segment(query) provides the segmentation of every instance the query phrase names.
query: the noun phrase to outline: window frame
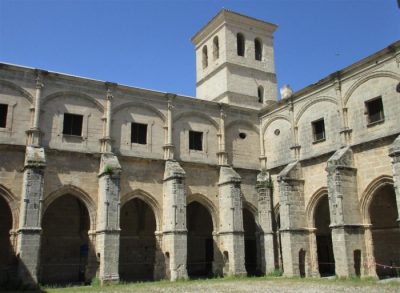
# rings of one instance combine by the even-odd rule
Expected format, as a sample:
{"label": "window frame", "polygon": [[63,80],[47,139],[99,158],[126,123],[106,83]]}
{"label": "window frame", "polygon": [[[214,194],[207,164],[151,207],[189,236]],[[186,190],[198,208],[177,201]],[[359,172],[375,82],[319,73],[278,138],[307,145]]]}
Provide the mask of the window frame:
{"label": "window frame", "polygon": [[[326,140],[326,131],[324,118],[320,118],[320,119],[315,120],[311,122],[312,128],[313,139],[313,143],[317,143],[322,142]],[[319,123],[321,123],[322,121],[323,131],[321,132],[316,132]],[[318,138],[317,134],[322,133],[322,138]]]}
{"label": "window frame", "polygon": [[[65,136],[83,137],[83,131],[84,115],[80,114],[79,114],[64,112],[63,117],[63,122],[62,135]],[[66,117],[70,117],[71,118],[75,117],[74,119],[80,118],[80,134],[75,134],[73,128],[73,122],[71,122],[70,131],[65,131],[69,129],[66,128]]]}
{"label": "window frame", "polygon": [[264,87],[260,85],[260,86],[257,87],[257,91],[258,103],[263,104],[264,102],[264,97],[265,93],[264,91]]}
{"label": "window frame", "polygon": [[[204,132],[200,131],[189,130],[188,145],[189,152],[190,151],[203,152],[204,150]],[[191,136],[193,135],[200,135],[200,144],[197,145],[201,146],[199,148],[197,147],[196,146],[198,142],[192,141],[196,138]],[[194,144],[196,145],[193,145]]]}
{"label": "window frame", "polygon": [[[259,38],[255,38],[254,41],[254,46],[255,60],[258,61],[262,61],[263,51],[263,46],[262,42]],[[258,47],[257,45],[258,43]]]}
{"label": "window frame", "polygon": [[[364,114],[366,115],[367,126],[374,126],[372,125],[383,123],[385,120],[384,108],[382,96],[377,96],[377,97],[367,100],[364,102],[365,112]],[[375,120],[373,120],[372,122],[371,117],[375,117],[370,114],[370,107],[372,103],[376,102],[379,101],[380,101],[380,107],[381,107],[380,111],[374,114],[375,115],[379,114],[379,119]]]}
{"label": "window frame", "polygon": [[236,39],[237,51],[237,55],[241,57],[245,57],[246,46],[245,45],[245,39],[244,34],[243,34],[239,32],[239,33],[236,34]]}
{"label": "window frame", "polygon": [[[10,105],[6,104],[0,103],[0,114],[1,112],[1,108],[3,108],[5,113],[4,117],[0,115],[0,126],[1,129],[6,129],[7,127],[7,123],[9,112],[8,110],[9,106]],[[2,127],[3,123],[1,123],[1,122],[4,122],[4,127],[3,125]]]}
{"label": "window frame", "polygon": [[202,49],[202,68],[204,69],[208,67],[208,50],[207,45],[204,45]]}
{"label": "window frame", "polygon": [[219,40],[218,36],[215,36],[213,39],[213,60],[215,60],[219,59]]}
{"label": "window frame", "polygon": [[[131,122],[131,126],[130,143],[133,144],[144,145],[148,145],[148,124],[144,123]],[[140,129],[138,132],[137,141],[133,141],[134,136],[133,138],[134,133],[133,128],[135,125],[139,127],[144,127],[144,130],[145,128],[143,139],[144,137],[144,144],[142,139],[140,139]],[[142,134],[143,136],[143,133]],[[140,142],[141,141],[143,142]]]}

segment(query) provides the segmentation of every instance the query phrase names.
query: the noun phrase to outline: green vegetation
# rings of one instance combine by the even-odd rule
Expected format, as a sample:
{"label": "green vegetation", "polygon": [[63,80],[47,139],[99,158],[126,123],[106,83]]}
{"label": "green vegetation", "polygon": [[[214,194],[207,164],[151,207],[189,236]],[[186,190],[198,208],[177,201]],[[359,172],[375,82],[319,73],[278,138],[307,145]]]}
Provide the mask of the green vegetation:
{"label": "green vegetation", "polygon": [[98,279],[94,279],[91,286],[70,286],[61,288],[53,287],[42,287],[40,292],[69,292],[164,292],[204,292],[208,291],[213,292],[255,292],[267,288],[272,289],[276,288],[276,292],[280,291],[285,292],[285,288],[299,288],[299,292],[307,292],[310,287],[315,293],[315,289],[321,287],[321,291],[326,291],[330,292],[341,291],[346,287],[356,290],[362,288],[368,292],[373,291],[396,292],[400,292],[400,281],[394,281],[386,283],[382,283],[370,278],[328,278],[308,278],[304,279],[298,278],[289,278],[281,277],[281,272],[277,271],[263,277],[232,277],[192,280],[180,280],[176,282],[165,281],[130,283],[111,284],[101,287]]}

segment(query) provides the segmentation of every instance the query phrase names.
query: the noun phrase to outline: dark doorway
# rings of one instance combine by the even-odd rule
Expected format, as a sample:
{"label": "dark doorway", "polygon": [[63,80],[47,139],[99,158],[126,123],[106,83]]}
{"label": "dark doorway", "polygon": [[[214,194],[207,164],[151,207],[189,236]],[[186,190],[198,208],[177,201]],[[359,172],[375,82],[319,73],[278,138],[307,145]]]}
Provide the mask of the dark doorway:
{"label": "dark doorway", "polygon": [[317,247],[319,272],[322,277],[335,275],[335,265],[332,242],[331,230],[329,226],[330,224],[330,218],[329,203],[328,196],[324,195],[318,202],[316,207],[314,217],[315,217],[316,237]]}
{"label": "dark doorway", "polygon": [[155,235],[156,225],[156,220],[152,208],[141,199],[135,198],[124,204],[121,209],[121,219],[120,224],[121,228],[120,243],[119,273],[121,281],[146,281],[153,280],[154,274],[156,243]]}
{"label": "dark doorway", "polygon": [[187,254],[187,268],[189,277],[196,278],[209,277],[213,275],[212,267],[214,252],[214,242],[212,236],[213,227],[212,218],[207,209],[198,202],[191,202],[187,208],[187,226],[188,232],[187,247],[188,251]]}
{"label": "dark doorway", "polygon": [[41,282],[45,284],[65,284],[82,283],[89,280],[85,280],[88,261],[89,245],[88,231],[90,226],[90,221],[88,212],[86,207],[77,197],[68,194],[60,197],[53,202],[46,210],[42,222],[42,233],[41,256],[40,262],[41,266]]}
{"label": "dark doorway", "polygon": [[353,254],[354,262],[354,266],[355,274],[358,278],[359,277],[361,276],[361,250],[354,250]]}
{"label": "dark doorway", "polygon": [[245,248],[245,266],[248,276],[254,276],[258,274],[257,267],[257,226],[255,221],[254,216],[250,211],[244,208],[243,211],[243,220]]}
{"label": "dark doorway", "polygon": [[306,276],[305,264],[306,252],[305,250],[301,249],[300,248],[299,255],[299,269],[300,277],[303,278]]}
{"label": "dark doorway", "polygon": [[369,209],[372,228],[371,226],[376,267],[376,272],[379,278],[399,277],[398,269],[393,268],[396,267],[400,267],[400,229],[396,221],[398,216],[395,193],[393,186],[387,185],[378,189],[374,195]]}
{"label": "dark doorway", "polygon": [[12,214],[9,206],[7,202],[0,195],[0,286],[5,285],[9,282],[12,277],[12,274],[15,273],[16,266],[16,262],[13,251],[10,239],[10,231],[12,228]]}

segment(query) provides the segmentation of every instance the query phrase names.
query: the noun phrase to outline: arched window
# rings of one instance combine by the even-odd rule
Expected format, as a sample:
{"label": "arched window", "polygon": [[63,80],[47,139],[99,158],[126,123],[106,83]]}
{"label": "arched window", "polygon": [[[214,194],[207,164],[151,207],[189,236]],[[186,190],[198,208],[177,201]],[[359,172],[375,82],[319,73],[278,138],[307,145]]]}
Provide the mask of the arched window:
{"label": "arched window", "polygon": [[254,41],[255,51],[255,60],[261,61],[262,59],[262,44],[260,40],[259,39],[255,39]]}
{"label": "arched window", "polygon": [[261,86],[259,86],[257,90],[258,97],[258,101],[259,103],[263,103],[264,101],[264,88]]}
{"label": "arched window", "polygon": [[202,61],[203,69],[207,67],[208,65],[208,53],[207,46],[204,46],[202,50]]}
{"label": "arched window", "polygon": [[239,33],[237,35],[237,52],[238,56],[244,56],[245,48],[245,40],[243,34]]}
{"label": "arched window", "polygon": [[219,57],[219,41],[218,36],[215,36],[213,40],[213,56],[214,60],[218,59]]}

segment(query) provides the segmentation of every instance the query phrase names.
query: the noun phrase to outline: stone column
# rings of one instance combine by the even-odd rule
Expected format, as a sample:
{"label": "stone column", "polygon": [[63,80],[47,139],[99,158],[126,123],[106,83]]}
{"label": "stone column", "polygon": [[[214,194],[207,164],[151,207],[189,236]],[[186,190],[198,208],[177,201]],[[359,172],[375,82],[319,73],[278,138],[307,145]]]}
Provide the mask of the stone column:
{"label": "stone column", "polygon": [[42,81],[40,71],[36,69],[36,88],[34,104],[34,114],[33,116],[31,128],[25,132],[28,134],[28,145],[40,146],[40,129],[39,125],[41,108],[42,88],[43,90],[44,85]]}
{"label": "stone column", "polygon": [[341,83],[341,78],[339,72],[338,72],[334,75],[336,75],[334,82],[335,91],[336,93],[336,97],[337,101],[340,101],[340,110],[339,112],[341,124],[341,132],[340,130],[341,138],[341,142],[343,146],[350,145],[351,141],[351,130],[348,125],[348,110],[344,103],[343,99]]}
{"label": "stone column", "polygon": [[96,236],[97,256],[100,262],[99,277],[102,284],[115,282],[119,282],[119,254],[120,232],[120,178],[121,168],[118,159],[114,154],[106,153],[101,155],[101,161],[99,175],[99,182],[98,205],[97,215]]}
{"label": "stone column", "polygon": [[318,259],[317,243],[316,236],[316,228],[313,228],[309,229],[310,252],[310,275],[313,277],[320,277]]}
{"label": "stone column", "polygon": [[226,143],[225,138],[225,117],[226,117],[223,106],[221,103],[220,108],[220,120],[218,138],[219,144],[218,142],[219,149],[217,154],[218,156],[218,161],[220,166],[226,165],[227,163]]}
{"label": "stone column", "polygon": [[36,287],[38,280],[38,270],[40,254],[41,220],[41,212],[43,197],[44,171],[46,164],[44,149],[39,147],[27,146],[26,149],[23,180],[22,195],[20,206],[20,211],[19,228],[17,232],[17,242],[18,270],[18,277],[24,285],[31,287]]}
{"label": "stone column", "polygon": [[272,225],[273,220],[272,215],[272,200],[271,183],[269,175],[266,171],[262,171],[257,177],[257,183],[256,187],[258,195],[258,213],[259,223],[261,230],[259,234],[260,240],[261,265],[260,269],[263,274],[267,274],[273,272],[275,269],[274,240],[274,235]]}
{"label": "stone column", "polygon": [[158,231],[155,231],[156,244],[155,253],[155,260],[153,276],[154,280],[157,281],[162,279],[166,277],[167,274],[165,266],[165,259],[164,254],[162,248],[162,232]]}
{"label": "stone column", "polygon": [[335,263],[335,272],[338,277],[348,277],[356,274],[354,259],[354,254],[357,249],[361,251],[362,264],[365,260],[365,246],[364,237],[357,190],[357,169],[353,167],[353,153],[349,146],[336,151],[334,155],[328,160],[326,170],[328,173],[328,194],[330,215],[332,234],[332,240]]}
{"label": "stone column", "polygon": [[396,196],[397,209],[399,217],[397,220],[400,226],[400,135],[399,135],[391,146],[389,150],[389,155],[392,159],[392,169],[394,185],[394,188]]}
{"label": "stone column", "polygon": [[167,160],[173,160],[174,158],[174,152],[173,137],[172,139],[173,133],[173,99],[174,99],[176,95],[172,94],[166,94],[167,101],[167,123],[166,127],[167,131],[166,136],[166,141],[164,147],[163,145],[164,153],[164,159]]}
{"label": "stone column", "polygon": [[221,166],[220,169],[220,175],[218,184],[219,188],[219,236],[220,248],[223,253],[225,264],[224,271],[224,275],[246,275],[244,253],[244,241],[243,220],[242,199],[240,183],[241,183],[241,178],[231,167]]}
{"label": "stone column", "polygon": [[300,162],[296,161],[287,165],[278,176],[280,203],[280,212],[281,226],[280,231],[282,247],[282,257],[283,261],[284,275],[289,277],[298,276],[304,276],[309,274],[309,251],[308,232],[305,228],[304,182],[302,178]]}
{"label": "stone column", "polygon": [[363,270],[363,275],[375,278],[379,278],[378,277],[376,273],[376,269],[374,253],[374,247],[371,228],[373,224],[368,224],[364,225],[365,244],[366,250],[366,255],[364,265],[362,268]]}
{"label": "stone column", "polygon": [[186,216],[186,198],[185,181],[184,181],[186,174],[177,161],[166,161],[164,177],[163,190],[163,248],[168,267],[166,269],[169,274],[171,282],[180,279],[185,279],[188,277],[187,272],[187,239]]}
{"label": "stone column", "polygon": [[108,153],[112,152],[112,145],[111,132],[112,110],[112,99],[113,101],[112,88],[116,86],[115,85],[111,83],[106,83],[107,90],[106,97],[106,110],[105,115],[102,120],[105,120],[105,130],[103,134],[103,138],[100,140],[102,144],[101,147],[101,152],[104,153]]}

